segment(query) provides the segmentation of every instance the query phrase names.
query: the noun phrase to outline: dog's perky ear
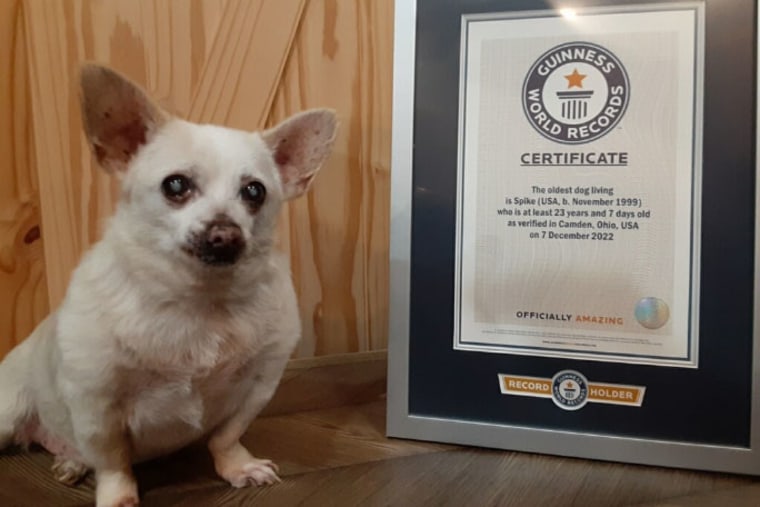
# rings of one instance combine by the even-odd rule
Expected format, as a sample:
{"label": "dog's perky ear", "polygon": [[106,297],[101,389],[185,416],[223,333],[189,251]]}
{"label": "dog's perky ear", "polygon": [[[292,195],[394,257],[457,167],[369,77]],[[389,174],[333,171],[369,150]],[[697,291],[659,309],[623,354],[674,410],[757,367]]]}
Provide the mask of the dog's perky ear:
{"label": "dog's perky ear", "polygon": [[284,198],[289,199],[299,196],[307,190],[320,167],[330,154],[335,137],[337,126],[337,119],[334,111],[326,109],[314,109],[297,114],[269,130],[262,133],[262,137],[271,150],[276,164],[279,170],[283,186]]}
{"label": "dog's perky ear", "polygon": [[85,132],[92,150],[100,165],[108,171],[125,171],[129,162],[142,145],[146,144],[160,127],[167,121],[168,115],[150,100],[140,87],[113,70],[96,64],[86,64],[81,68],[80,77],[82,114]]}

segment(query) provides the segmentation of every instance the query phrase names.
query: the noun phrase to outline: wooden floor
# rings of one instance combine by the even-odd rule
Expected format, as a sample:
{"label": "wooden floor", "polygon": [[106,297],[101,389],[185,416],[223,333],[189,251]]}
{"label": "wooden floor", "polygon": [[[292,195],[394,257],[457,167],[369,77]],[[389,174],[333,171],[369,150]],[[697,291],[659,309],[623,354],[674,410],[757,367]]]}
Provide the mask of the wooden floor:
{"label": "wooden floor", "polygon": [[[280,465],[283,482],[271,487],[234,490],[217,478],[204,448],[192,448],[168,458],[136,467],[144,506],[279,506],[427,506],[617,506],[628,505],[701,507],[706,506],[735,507],[760,506],[760,479],[635,466],[388,439],[384,438],[385,401],[381,399],[368,403],[264,417],[256,421],[244,441],[257,455],[275,460]],[[0,456],[0,507],[80,506],[92,503],[92,477],[75,489],[56,484],[48,470],[52,459],[41,451]]]}
{"label": "wooden floor", "polygon": [[[199,445],[163,459],[137,466],[135,470],[141,490],[142,506],[325,506],[435,506],[606,507],[631,505],[673,507],[760,507],[760,479],[497,451],[385,438],[385,390],[387,365],[384,351],[291,361],[274,398],[243,439],[245,444],[259,457],[270,458],[279,464],[283,482],[272,487],[235,490],[216,477],[208,452]],[[53,458],[42,451],[0,454],[0,507],[63,507],[92,505],[94,480],[91,476],[74,489],[56,483],[49,470]]]}

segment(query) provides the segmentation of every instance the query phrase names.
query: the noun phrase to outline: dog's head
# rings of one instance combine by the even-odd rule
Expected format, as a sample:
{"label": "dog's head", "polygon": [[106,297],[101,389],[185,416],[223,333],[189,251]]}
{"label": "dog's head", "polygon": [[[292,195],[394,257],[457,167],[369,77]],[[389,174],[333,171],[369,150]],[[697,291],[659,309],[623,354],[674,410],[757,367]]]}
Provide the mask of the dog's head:
{"label": "dog's head", "polygon": [[298,114],[265,132],[248,132],[209,125],[194,124],[171,116],[151,101],[139,87],[112,70],[96,65],[85,65],[81,73],[81,100],[85,132],[96,159],[105,170],[118,176],[122,182],[122,197],[119,212],[128,217],[129,231],[124,231],[133,241],[184,261],[189,259],[201,266],[228,266],[270,251],[278,211],[282,202],[303,194],[309,187],[316,173],[329,154],[335,137],[336,121],[334,113],[328,110],[313,110]]}

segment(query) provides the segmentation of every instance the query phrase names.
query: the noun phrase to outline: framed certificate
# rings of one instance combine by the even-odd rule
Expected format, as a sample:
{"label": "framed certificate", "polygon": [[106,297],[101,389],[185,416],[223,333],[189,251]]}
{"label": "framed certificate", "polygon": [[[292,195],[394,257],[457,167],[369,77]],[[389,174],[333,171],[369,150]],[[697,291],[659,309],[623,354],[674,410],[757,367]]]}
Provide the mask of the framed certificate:
{"label": "framed certificate", "polygon": [[574,2],[564,9],[555,2],[506,0],[398,0],[396,8],[391,266],[391,321],[388,432],[393,436],[649,464],[760,474],[759,369],[755,267],[757,211],[756,162],[756,6],[751,0],[666,2],[660,1]]}

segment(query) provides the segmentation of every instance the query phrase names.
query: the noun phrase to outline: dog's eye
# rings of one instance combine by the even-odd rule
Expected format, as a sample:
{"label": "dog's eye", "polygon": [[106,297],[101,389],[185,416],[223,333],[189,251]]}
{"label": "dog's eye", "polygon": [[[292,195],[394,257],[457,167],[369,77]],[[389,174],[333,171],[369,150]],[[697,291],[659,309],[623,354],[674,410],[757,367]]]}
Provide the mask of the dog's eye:
{"label": "dog's eye", "polygon": [[257,209],[263,204],[266,196],[266,189],[262,183],[257,181],[254,181],[247,184],[241,188],[240,193],[241,198],[247,203]]}
{"label": "dog's eye", "polygon": [[164,179],[162,183],[162,191],[165,197],[170,200],[177,203],[183,203],[191,196],[194,186],[191,180],[185,176],[181,175],[171,175]]}

